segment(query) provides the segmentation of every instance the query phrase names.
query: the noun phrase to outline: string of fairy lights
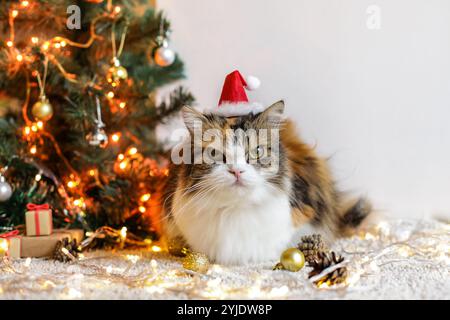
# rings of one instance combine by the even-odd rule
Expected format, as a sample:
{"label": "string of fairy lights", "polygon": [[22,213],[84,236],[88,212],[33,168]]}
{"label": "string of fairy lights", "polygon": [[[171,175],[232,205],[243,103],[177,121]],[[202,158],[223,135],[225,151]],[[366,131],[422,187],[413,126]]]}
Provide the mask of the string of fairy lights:
{"label": "string of fairy lights", "polygon": [[[17,285],[17,278],[12,277],[10,281],[0,282],[0,292],[23,294],[32,290],[40,291],[51,290],[58,287],[64,287],[61,298],[86,298],[90,291],[66,285],[68,277],[87,278],[97,281],[95,289],[108,288],[112,284],[118,284],[134,289],[142,289],[150,295],[158,297],[182,294],[190,298],[234,299],[239,298],[287,298],[300,289],[310,298],[319,297],[326,291],[328,297],[367,288],[371,276],[380,275],[380,269],[392,264],[406,265],[413,269],[422,268],[426,270],[434,269],[441,270],[443,274],[450,272],[450,224],[421,221],[411,223],[404,220],[400,223],[383,221],[369,227],[351,238],[338,242],[337,247],[347,256],[344,263],[325,269],[320,276],[331,272],[344,264],[349,270],[349,276],[344,283],[336,285],[321,284],[318,288],[314,283],[314,278],[307,279],[305,272],[272,271],[271,265],[253,267],[249,269],[259,270],[253,274],[240,275],[235,273],[239,268],[212,264],[206,273],[199,273],[181,268],[177,258],[169,258],[165,249],[149,242],[145,250],[135,251],[100,252],[92,253],[74,260],[73,264],[78,273],[30,275],[31,258],[13,262],[6,259],[0,266],[1,271],[22,275],[22,285]],[[122,241],[127,241],[126,228],[119,231]],[[278,284],[269,279],[278,279],[282,273],[284,280]],[[229,281],[233,277],[238,280]],[[33,276],[33,281],[28,280]]]}
{"label": "string of fairy lights", "polygon": [[[31,10],[39,9],[40,3],[25,0],[18,3],[11,4],[8,17],[9,37],[6,41],[7,71],[11,76],[24,71],[26,79],[26,92],[22,111],[22,115],[25,123],[22,131],[23,139],[27,142],[29,156],[38,157],[46,140],[50,142],[56,153],[70,172],[68,176],[63,179],[64,185],[61,189],[61,195],[67,195],[64,189],[68,190],[71,198],[67,201],[67,210],[83,215],[86,208],[86,195],[82,194],[86,183],[100,183],[99,170],[94,167],[89,169],[82,173],[76,171],[65,157],[58,144],[57,140],[47,128],[47,121],[53,117],[53,107],[45,94],[48,65],[53,65],[67,81],[78,84],[82,90],[88,87],[92,87],[98,92],[104,92],[105,100],[113,111],[126,111],[127,103],[116,90],[121,83],[129,81],[127,71],[121,64],[119,59],[124,47],[128,26],[128,22],[122,14],[122,6],[114,5],[112,0],[106,0],[105,10],[92,19],[89,29],[89,38],[83,43],[76,42],[61,36],[56,36],[49,39],[42,39],[35,35],[30,35],[29,44],[25,46],[16,44],[16,33],[15,22],[19,16],[28,14]],[[105,87],[93,81],[86,84],[80,83],[77,75],[67,71],[59,60],[59,56],[70,56],[70,47],[86,49],[92,46],[94,42],[103,40],[102,36],[98,35],[96,25],[101,21],[109,21],[111,25],[111,38],[112,54],[111,67],[107,70]],[[135,166],[144,162],[144,157],[135,146],[129,146],[124,152],[118,154],[114,170],[120,174],[124,174]],[[89,144],[105,148],[109,142],[117,145],[123,137],[123,132],[113,132],[108,136],[103,129],[104,125],[101,120],[101,109],[96,122],[94,133],[87,137]],[[151,194],[144,189],[139,197],[139,204],[135,211],[143,213],[147,210],[146,203],[150,200]],[[30,119],[29,112],[33,79],[36,79],[39,92],[39,96],[32,106],[31,113],[35,119]],[[168,175],[167,168],[158,168],[155,161],[149,171],[149,177]],[[121,19],[126,20],[117,45],[115,37],[116,24]],[[36,176],[36,181],[41,180],[42,176],[39,172]],[[93,144],[88,140],[97,139]],[[37,64],[43,67],[34,69]],[[96,143],[100,138],[104,142]]]}
{"label": "string of fairy lights", "polygon": [[[52,64],[68,82],[78,83],[78,76],[67,71],[57,58],[61,54],[71,54],[66,49],[71,47],[88,48],[101,37],[96,33],[96,23],[102,20],[112,21],[111,36],[113,51],[112,64],[106,76],[109,87],[101,87],[93,82],[86,84],[106,93],[105,97],[111,108],[124,111],[128,105],[115,90],[123,83],[127,81],[127,71],[121,64],[119,59],[124,46],[128,25],[123,28],[117,49],[114,29],[117,21],[121,18],[122,7],[113,5],[111,0],[107,1],[106,10],[92,20],[89,39],[84,43],[78,43],[60,36],[44,40],[32,34],[29,40],[30,45],[23,48],[16,46],[15,20],[40,4],[25,0],[12,5],[9,11],[9,39],[5,42],[7,49],[8,73],[13,75],[24,71],[26,78],[26,92],[22,112],[25,124],[22,130],[22,137],[27,143],[30,156],[35,157],[39,155],[39,149],[44,143],[44,139],[49,140],[57,153],[70,172],[58,190],[68,198],[67,209],[83,216],[87,203],[87,197],[83,193],[86,181],[100,184],[98,168],[91,168],[82,173],[77,172],[63,154],[54,136],[46,129],[47,121],[51,118],[53,111],[51,103],[45,95],[46,80],[48,71],[48,65]],[[353,287],[366,275],[376,271],[384,264],[405,262],[412,258],[418,263],[448,267],[450,263],[450,229],[447,223],[438,229],[423,232],[401,239],[393,235],[385,224],[379,224],[371,231],[366,231],[360,236],[367,240],[378,240],[379,247],[363,252],[347,248],[341,248],[345,255],[352,258],[324,270],[315,277],[320,278],[345,264],[350,270],[350,275],[345,283],[335,286],[324,283],[318,288],[332,290]],[[158,261],[150,259],[151,270],[138,276],[132,277],[127,274],[128,269],[115,271],[111,265],[104,268],[87,263],[93,258],[81,256],[81,260],[73,258],[73,262],[90,271],[92,275],[102,277],[110,281],[123,283],[131,287],[147,288],[149,292],[155,293],[185,291],[192,297],[211,298],[225,298],[238,295],[249,297],[284,297],[292,289],[286,286],[268,289],[262,288],[260,278],[252,287],[238,288],[221,285],[221,276],[228,269],[214,264],[207,275],[202,275],[186,270],[175,269],[167,270],[158,268]],[[125,226],[119,230],[104,227],[86,234],[88,242],[102,234],[118,237],[122,248],[127,244],[145,246],[155,254],[166,250],[148,240],[140,241],[128,233]],[[143,164],[146,159],[135,146],[129,146],[117,155],[114,167],[115,173],[124,174]],[[4,259],[0,270],[25,274],[32,260],[20,262],[22,270],[17,269],[12,261]],[[138,205],[133,212],[145,213],[152,195],[149,191],[140,190]],[[30,119],[28,115],[32,87],[30,79],[36,79],[40,94],[31,111],[35,119]],[[168,175],[168,168],[159,168],[155,161],[149,164],[148,176]],[[123,132],[114,132],[107,138],[112,144],[120,142],[123,136]],[[40,289],[44,289],[58,280],[54,277],[45,275]],[[130,262],[130,268],[141,260],[141,256],[125,254],[124,258]],[[40,56],[44,57],[41,70],[35,70],[30,67],[40,60]],[[3,283],[0,292],[14,290],[13,284]],[[69,296],[80,297],[80,292],[73,288],[69,288]],[[6,251],[7,241],[0,241],[0,250]],[[43,178],[40,171],[35,177],[36,182]],[[39,48],[38,55],[32,48]],[[101,124],[101,112],[97,119]],[[314,277],[309,280],[311,284],[315,281]],[[70,257],[70,252],[62,250]],[[66,196],[65,189],[71,194]]]}

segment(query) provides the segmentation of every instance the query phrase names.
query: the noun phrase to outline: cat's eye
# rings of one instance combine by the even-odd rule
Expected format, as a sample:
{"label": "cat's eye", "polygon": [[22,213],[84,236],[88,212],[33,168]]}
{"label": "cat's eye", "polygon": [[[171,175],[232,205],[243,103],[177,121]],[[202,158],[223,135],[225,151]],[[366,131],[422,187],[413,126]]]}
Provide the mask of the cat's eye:
{"label": "cat's eye", "polygon": [[249,158],[256,160],[262,158],[265,154],[265,147],[260,145],[253,149],[249,150]]}
{"label": "cat's eye", "polygon": [[217,162],[223,161],[224,164],[226,160],[225,158],[225,154],[219,150],[214,148],[209,148],[209,155],[212,161]]}

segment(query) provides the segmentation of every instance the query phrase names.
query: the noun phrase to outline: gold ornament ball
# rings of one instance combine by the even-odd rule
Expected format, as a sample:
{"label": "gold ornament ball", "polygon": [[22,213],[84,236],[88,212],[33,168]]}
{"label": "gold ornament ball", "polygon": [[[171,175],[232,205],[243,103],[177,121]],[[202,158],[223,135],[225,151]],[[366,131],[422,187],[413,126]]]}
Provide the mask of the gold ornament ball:
{"label": "gold ornament ball", "polygon": [[296,272],[298,271],[304,266],[305,262],[305,258],[303,254],[299,249],[295,248],[289,248],[282,253],[280,259],[280,263],[282,264],[283,268],[289,271]]}
{"label": "gold ornament ball", "polygon": [[121,80],[124,80],[128,78],[128,73],[126,69],[122,66],[115,66],[115,65],[111,67],[110,66],[108,80],[110,82],[117,82]]}
{"label": "gold ornament ball", "polygon": [[196,252],[188,252],[183,260],[183,266],[185,269],[201,273],[205,273],[208,271],[210,264],[208,257],[204,254]]}
{"label": "gold ornament ball", "polygon": [[47,121],[51,119],[53,115],[53,108],[52,106],[46,98],[41,98],[41,100],[36,102],[32,107],[31,111],[34,118],[38,121]]}
{"label": "gold ornament ball", "polygon": [[176,239],[171,239],[168,244],[168,252],[172,255],[180,257],[185,257],[188,251],[188,250],[185,246],[184,242],[180,240]]}

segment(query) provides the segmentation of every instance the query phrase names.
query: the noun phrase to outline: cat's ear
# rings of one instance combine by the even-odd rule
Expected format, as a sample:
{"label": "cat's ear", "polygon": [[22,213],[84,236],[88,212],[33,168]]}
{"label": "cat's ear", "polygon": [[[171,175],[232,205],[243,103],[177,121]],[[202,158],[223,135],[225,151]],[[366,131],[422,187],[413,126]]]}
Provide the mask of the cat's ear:
{"label": "cat's ear", "polygon": [[262,111],[261,117],[262,117],[274,127],[279,126],[279,125],[284,119],[283,112],[284,114],[284,107],[285,105],[283,100],[279,100],[281,101],[276,102],[270,106],[263,112]]}
{"label": "cat's ear", "polygon": [[198,111],[194,108],[189,106],[184,106],[182,109],[182,114],[184,122],[187,128],[190,132],[193,132],[195,127],[199,128],[206,119],[202,113]]}

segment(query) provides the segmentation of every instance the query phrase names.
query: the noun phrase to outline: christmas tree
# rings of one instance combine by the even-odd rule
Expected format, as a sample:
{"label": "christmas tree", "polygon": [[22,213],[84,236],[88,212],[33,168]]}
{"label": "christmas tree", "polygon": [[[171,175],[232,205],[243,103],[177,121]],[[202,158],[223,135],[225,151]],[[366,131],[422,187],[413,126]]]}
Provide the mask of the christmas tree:
{"label": "christmas tree", "polygon": [[0,227],[5,231],[23,224],[27,203],[48,203],[53,207],[54,223],[57,227],[81,227],[87,230],[94,230],[99,227],[126,228],[132,233],[146,236],[154,231],[153,214],[158,208],[156,197],[167,174],[165,155],[153,132],[156,126],[181,109],[182,105],[193,103],[193,96],[182,87],[177,88],[161,103],[156,103],[155,90],[183,77],[183,64],[168,46],[170,22],[147,1],[82,0],[78,1],[48,0],[2,1],[0,7]]}

